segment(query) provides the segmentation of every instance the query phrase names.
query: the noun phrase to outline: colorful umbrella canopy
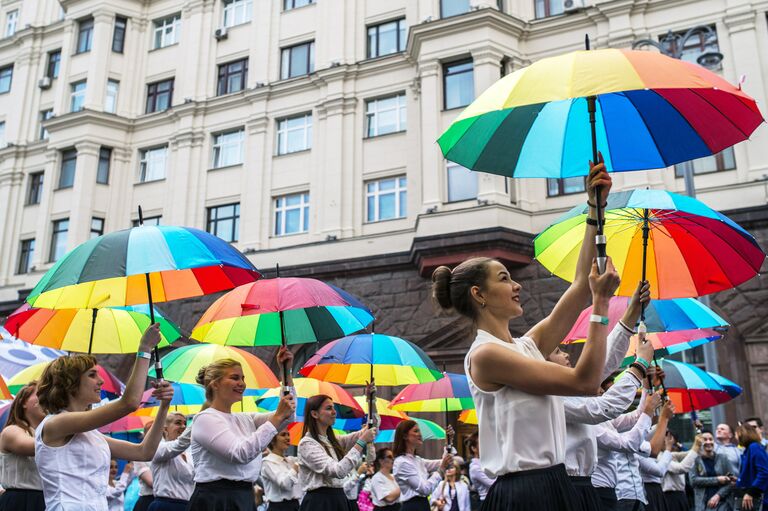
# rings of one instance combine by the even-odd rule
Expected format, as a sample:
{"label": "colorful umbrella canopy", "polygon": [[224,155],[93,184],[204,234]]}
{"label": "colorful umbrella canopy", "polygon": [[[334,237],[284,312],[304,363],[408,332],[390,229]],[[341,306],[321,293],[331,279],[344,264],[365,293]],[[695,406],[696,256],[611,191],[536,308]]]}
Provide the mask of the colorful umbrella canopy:
{"label": "colorful umbrella canopy", "polygon": [[214,302],[201,318],[193,330],[191,337],[202,342],[238,346],[270,346],[281,345],[283,332],[287,344],[322,342],[342,337],[366,328],[374,319],[371,311],[353,296],[332,285],[311,278],[276,278],[257,281],[237,287]]}
{"label": "colorful umbrella canopy", "polygon": [[[241,349],[208,344],[186,346],[175,349],[162,357],[163,373],[168,380],[184,383],[196,383],[197,374],[201,367],[220,359],[231,358],[239,361],[242,367],[246,386],[252,389],[271,388],[279,385],[277,378],[265,363],[255,356]],[[155,377],[155,368],[150,368],[149,376]]]}
{"label": "colorful umbrella canopy", "polygon": [[675,406],[676,412],[679,413],[702,410],[727,402],[741,394],[742,390],[738,385],[720,376],[705,371],[693,365],[668,359],[664,359],[661,364],[665,374],[665,386],[667,394]]}
{"label": "colorful umbrella canopy", "polygon": [[[21,371],[8,380],[8,386],[12,394],[16,394],[22,387],[31,381],[35,380],[39,381],[45,369],[50,362],[43,362],[31,366]],[[97,363],[96,367],[99,375],[104,381],[101,389],[102,397],[116,397],[122,394],[125,385],[111,373]]]}
{"label": "colorful umbrella canopy", "polygon": [[139,416],[132,414],[121,418],[109,424],[98,429],[99,432],[106,434],[142,431],[146,424],[153,420],[153,417],[143,416]]}
{"label": "colorful umbrella canopy", "polygon": [[[149,305],[95,309],[38,309],[25,304],[8,317],[5,326],[12,335],[29,343],[69,351],[88,353],[135,353],[138,349],[141,337],[150,324]],[[159,347],[166,347],[181,336],[179,328],[167,319],[155,308],[154,312],[156,321],[160,324],[161,340]]]}
{"label": "colorful umbrella canopy", "polygon": [[[647,334],[646,338],[650,342],[654,348],[654,358],[661,358],[694,348],[712,342],[722,339],[722,335],[718,332],[708,329],[703,329],[699,330],[688,330],[676,332],[660,333]],[[635,335],[630,338],[630,344],[625,357],[620,365],[627,366],[634,361],[638,336]],[[674,338],[679,335],[679,339]]]}
{"label": "colorful umbrella canopy", "polygon": [[5,400],[12,399],[12,396],[7,384],[6,383],[4,379],[0,375],[0,400]]}
{"label": "colorful umbrella canopy", "polygon": [[680,162],[711,155],[746,139],[764,120],[754,100],[719,76],[700,66],[653,52],[612,49],[590,51],[578,51],[555,57],[542,59],[501,79],[469,105],[438,140],[445,157],[468,168],[511,177],[561,178],[586,175],[589,169],[586,162],[593,159],[587,97],[596,96],[596,139],[609,172],[663,168]]}
{"label": "colorful umbrella canopy", "polygon": [[391,407],[397,410],[412,412],[440,412],[457,411],[471,409],[475,407],[471,394],[466,374],[444,373],[443,377],[437,381],[410,385],[406,386],[392,401]]}
{"label": "colorful umbrella canopy", "polygon": [[[170,403],[172,407],[178,405],[202,405],[205,401],[205,390],[203,386],[196,384],[171,382],[174,393]],[[143,393],[141,401],[143,408],[158,407],[161,403],[152,396],[154,389],[150,388]]]}
{"label": "colorful umbrella canopy", "polygon": [[410,342],[400,338],[379,334],[360,334],[343,338],[326,344],[311,357],[300,371],[302,375],[326,381],[344,384],[363,385],[373,377],[377,385],[392,386],[435,381],[443,376],[428,356],[417,346]]}
{"label": "colorful umbrella canopy", "polygon": [[[664,299],[701,296],[734,287],[752,278],[758,273],[766,255],[752,236],[730,219],[695,199],[661,190],[647,190],[643,189],[615,193],[609,196],[605,214],[605,232],[608,242],[608,253],[621,277],[621,282],[617,294],[631,297],[642,275],[644,210],[648,210],[649,236],[647,247],[647,279],[650,285],[652,299]],[[534,239],[535,255],[539,262],[554,274],[568,281],[573,281],[580,247],[585,233],[586,206],[576,206]]]}
{"label": "colorful umbrella canopy", "polygon": [[[224,240],[200,230],[187,227],[141,226],[106,234],[89,240],[63,256],[41,279],[27,298],[27,302],[36,307],[63,309],[78,309],[133,305],[161,302],[209,294],[226,290],[258,279],[260,274],[247,258]],[[147,274],[151,285],[151,301],[147,294]]]}
{"label": "colorful umbrella canopy", "polygon": [[[405,413],[391,408],[391,402],[382,398],[376,397],[375,408],[376,412],[379,416],[380,420],[378,427],[381,430],[395,429],[400,422],[409,418]],[[362,408],[367,416],[368,412],[368,404],[366,396],[355,396],[355,400]]]}
{"label": "colorful umbrella canopy", "polygon": [[[257,405],[257,399],[253,396],[244,396],[242,400],[232,405],[231,410],[234,413],[244,412],[249,413],[268,413],[269,411]],[[194,415],[200,412],[202,408],[202,404],[170,404],[169,412],[178,412],[188,416]],[[151,417],[156,417],[159,410],[159,404],[155,404],[140,408],[133,415]]]}
{"label": "colorful umbrella canopy", "polygon": [[10,377],[16,374],[25,368],[35,364],[52,360],[61,356],[66,355],[66,352],[45,347],[36,346],[15,338],[8,333],[4,328],[0,327],[0,337],[2,337],[2,341],[0,341],[0,374]]}
{"label": "colorful umbrella canopy", "polygon": [[[409,418],[415,421],[419,426],[423,440],[446,440],[446,432],[441,426],[429,420],[413,418]],[[395,433],[395,429],[390,429],[386,430],[381,430],[376,434],[375,443],[390,443],[394,442]]]}
{"label": "colorful umbrella canopy", "polygon": [[9,399],[8,401],[4,401],[2,405],[0,405],[0,429],[4,428],[7,422],[10,413],[10,409],[12,405],[13,401]]}
{"label": "colorful umbrella canopy", "polygon": [[468,409],[461,412],[458,419],[461,422],[472,425],[478,425],[478,420],[477,416],[476,409]]}
{"label": "colorful umbrella canopy", "polygon": [[[313,378],[295,378],[294,382],[297,398],[297,416],[304,416],[304,409],[307,399],[313,396],[323,394],[328,396],[333,400],[338,417],[345,419],[361,418],[366,414],[359,404],[348,392],[338,385],[324,381],[317,380]],[[276,410],[281,396],[281,388],[271,388],[257,401],[261,407],[270,410]]]}

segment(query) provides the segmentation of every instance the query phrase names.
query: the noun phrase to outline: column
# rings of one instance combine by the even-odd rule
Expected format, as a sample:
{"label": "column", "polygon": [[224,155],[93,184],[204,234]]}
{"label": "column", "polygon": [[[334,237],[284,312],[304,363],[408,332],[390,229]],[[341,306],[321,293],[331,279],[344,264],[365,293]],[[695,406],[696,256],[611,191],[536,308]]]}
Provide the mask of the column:
{"label": "column", "polygon": [[440,135],[442,111],[442,93],[440,81],[440,63],[435,59],[418,63],[418,78],[420,85],[420,119],[415,119],[412,123],[409,115],[409,126],[420,121],[422,131],[421,136],[422,165],[421,170],[422,196],[422,208],[417,213],[423,213],[428,209],[442,204],[445,191],[445,161],[442,156],[440,149],[434,142]]}
{"label": "column", "polygon": [[20,219],[19,214],[22,208],[21,202],[23,197],[22,189],[23,179],[23,173],[19,170],[21,166],[17,164],[16,148],[4,149],[5,158],[0,157],[0,217],[5,219],[0,224],[0,262],[0,286],[7,285],[10,276],[15,274],[15,265],[18,259],[18,249],[19,245],[18,232]]}
{"label": "column", "polygon": [[103,111],[107,79],[108,75],[112,43],[112,33],[115,14],[104,10],[100,10],[93,13],[94,25],[93,42],[89,57],[89,67],[84,107],[88,109],[98,111]]}
{"label": "column", "polygon": [[272,159],[268,149],[267,139],[267,133],[271,122],[265,111],[266,105],[265,100],[258,103],[259,112],[251,116],[246,123],[246,133],[244,157],[244,162],[242,170],[242,189],[240,199],[240,243],[241,250],[253,249],[260,250],[268,237],[270,230],[271,181],[270,176],[271,167],[267,161]]}
{"label": "column", "polygon": [[[165,206],[163,215],[167,217],[166,225],[189,225],[197,227],[204,226],[205,219],[204,212],[208,160],[203,157],[201,150],[206,136],[204,132],[190,126],[181,130],[170,140],[166,164],[166,175],[165,194],[168,199]],[[187,190],[188,193],[178,193],[179,190]]]}
{"label": "column", "polygon": [[95,192],[100,144],[88,141],[76,143],[77,156],[75,176],[72,196],[78,202],[72,204],[70,215],[70,222],[68,238],[68,248],[71,249],[89,239],[93,204],[93,196]]}

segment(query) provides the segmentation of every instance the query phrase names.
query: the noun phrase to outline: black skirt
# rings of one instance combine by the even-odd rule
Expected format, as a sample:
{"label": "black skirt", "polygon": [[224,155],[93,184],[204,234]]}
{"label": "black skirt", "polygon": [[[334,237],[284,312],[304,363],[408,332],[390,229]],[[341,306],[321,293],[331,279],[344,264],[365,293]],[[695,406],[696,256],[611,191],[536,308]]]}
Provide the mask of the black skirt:
{"label": "black skirt", "polygon": [[666,500],[660,483],[644,483],[647,503],[646,508],[647,511],[667,511]]}
{"label": "black skirt", "polygon": [[255,511],[255,500],[252,482],[244,481],[218,480],[204,483],[196,483],[194,491],[187,506],[186,511]]}
{"label": "black skirt", "polygon": [[618,502],[614,488],[601,487],[597,487],[595,490],[600,500],[600,504],[599,511],[615,511]]}
{"label": "black skirt", "polygon": [[0,511],[41,511],[45,510],[45,502],[42,490],[14,489],[6,489],[4,493],[0,496]]}
{"label": "black skirt", "polygon": [[301,502],[300,511],[356,511],[351,506],[350,502],[345,495],[343,489],[339,488],[334,488],[324,487],[313,490],[307,492]]}
{"label": "black skirt", "polygon": [[155,497],[148,509],[148,511],[185,511],[188,504],[186,500],[163,497]]}
{"label": "black skirt", "polygon": [[375,511],[401,511],[401,506],[399,503],[395,503],[387,506],[374,506],[373,509]]}
{"label": "black skirt", "polygon": [[407,501],[403,502],[401,506],[401,511],[430,511],[430,506],[428,501],[426,497],[413,497]]}
{"label": "black skirt", "polygon": [[552,467],[511,473],[500,476],[491,487],[481,508],[482,511],[593,511],[582,505],[579,495],[574,488],[566,472],[563,463]]}
{"label": "black skirt", "polygon": [[145,495],[139,497],[134,506],[132,511],[148,511],[150,506],[154,500],[154,495]]}
{"label": "black skirt", "polygon": [[663,491],[667,511],[689,511],[690,509],[687,496],[685,491]]}
{"label": "black skirt", "polygon": [[584,509],[593,510],[599,510],[601,506],[600,498],[591,481],[591,477],[569,476],[569,478],[580,499],[582,505]]}
{"label": "black skirt", "polygon": [[270,502],[267,511],[299,511],[299,501],[295,499],[291,500],[278,502]]}

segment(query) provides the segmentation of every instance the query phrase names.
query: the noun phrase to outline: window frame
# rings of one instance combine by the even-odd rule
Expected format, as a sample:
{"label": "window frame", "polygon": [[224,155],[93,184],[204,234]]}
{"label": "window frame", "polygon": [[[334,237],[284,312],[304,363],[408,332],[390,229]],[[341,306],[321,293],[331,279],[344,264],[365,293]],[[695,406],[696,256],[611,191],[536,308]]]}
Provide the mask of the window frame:
{"label": "window frame", "polygon": [[111,161],[113,150],[111,147],[101,146],[99,150],[99,157],[97,166],[96,183],[108,185],[111,169]]}
{"label": "window frame", "polygon": [[[85,97],[87,89],[87,80],[81,80],[70,83],[70,113],[79,112],[84,109]],[[81,98],[80,101],[79,108],[75,108],[76,98]],[[77,87],[83,85],[82,89],[78,90]]]}
{"label": "window frame", "polygon": [[[152,41],[152,49],[156,50],[172,46],[179,43],[180,39],[181,23],[181,13],[176,13],[165,17],[153,20]],[[172,43],[167,41],[172,33],[173,39]],[[168,27],[172,30],[167,31]]]}
{"label": "window frame", "polygon": [[[59,219],[51,221],[53,225],[52,229],[51,242],[49,249],[48,262],[51,263],[56,262],[59,258],[67,253],[66,244],[68,241],[68,234],[70,218],[65,218]],[[65,244],[63,251],[63,253],[56,257],[55,250],[59,240],[58,238],[62,233],[66,233]],[[62,224],[66,222],[66,229],[56,229]]]}
{"label": "window frame", "polygon": [[90,52],[92,48],[94,31],[94,17],[89,17],[78,20],[78,24],[77,39],[75,48],[76,50],[75,54],[77,55]]}
{"label": "window frame", "polygon": [[6,21],[5,26],[4,37],[13,37],[18,30],[19,9],[14,9],[6,12]]}
{"label": "window frame", "polygon": [[[301,5],[296,6],[297,0],[287,0],[283,0],[282,5],[283,3],[283,11],[288,11],[297,9],[311,5],[314,5],[316,2],[316,0],[306,0],[306,2]],[[305,0],[298,0],[300,2]]]}
{"label": "window frame", "polygon": [[111,50],[116,53],[122,54],[124,53],[127,30],[128,17],[117,15],[116,14],[114,23]]}
{"label": "window frame", "polygon": [[[291,193],[273,197],[273,217],[274,227],[272,232],[274,237],[279,237],[309,233],[310,197],[310,191],[303,192]],[[299,216],[300,230],[293,232],[285,232],[287,212],[291,211],[299,209]],[[287,199],[296,196],[301,196],[301,201],[297,206],[286,206]],[[283,205],[277,205],[282,199]],[[278,220],[279,213],[281,220]]]}
{"label": "window frame", "polygon": [[[165,180],[167,175],[168,144],[162,145],[139,149],[139,168],[138,183],[147,183]],[[153,152],[163,149],[163,162],[162,177],[158,177],[151,179],[147,179],[148,171],[150,170],[149,163],[153,160],[147,157]]]}
{"label": "window frame", "polygon": [[27,238],[25,239],[21,239],[19,245],[19,250],[15,274],[18,275],[27,274],[31,272],[32,264],[35,248],[35,238]]}
{"label": "window frame", "polygon": [[[230,243],[237,243],[239,239],[240,211],[240,202],[232,203],[211,206],[206,208],[206,231],[210,234]],[[219,236],[217,228],[219,222],[229,221],[232,220],[232,226],[230,234],[231,239]],[[218,217],[218,211],[223,208],[228,208],[232,206],[232,216]],[[214,214],[216,215],[214,219]]]}
{"label": "window frame", "polygon": [[[375,223],[400,219],[407,218],[407,175],[401,173],[401,175],[372,179],[364,182],[365,202],[365,223]],[[395,216],[388,218],[381,218],[381,198],[385,195],[394,195],[395,203]],[[381,190],[381,183],[391,180],[395,181],[395,187],[391,190]],[[373,197],[374,206],[373,219],[371,219],[371,213],[369,201]],[[368,189],[371,184],[376,184],[376,189],[372,192]]]}
{"label": "window frame", "polygon": [[48,59],[46,67],[46,76],[52,80],[58,78],[60,73],[61,53],[61,48],[48,52]]}
{"label": "window frame", "polygon": [[[172,108],[173,96],[175,85],[175,77],[158,81],[147,84],[147,93],[145,107],[145,114],[161,112]],[[160,95],[168,93],[168,98],[167,107],[162,109],[158,109],[158,99],[162,96]],[[159,86],[170,83],[168,91],[158,91]]]}
{"label": "window frame", "polygon": [[[554,5],[562,5],[562,1],[554,0],[534,0],[534,19],[542,19],[550,17],[557,16],[561,15],[565,13],[564,9],[559,11],[551,7]],[[538,6],[543,5],[543,11],[542,15],[539,15]]]}
{"label": "window frame", "polygon": [[[446,203],[455,203],[473,200],[476,200],[479,192],[479,181],[477,173],[474,171],[454,162],[446,161],[445,169],[446,189]],[[476,178],[476,192],[474,196],[468,196],[466,197],[462,196],[458,198],[451,198],[451,183],[450,174],[452,169],[457,167],[465,169],[471,173]]]}
{"label": "window frame", "polygon": [[[4,90],[0,87],[0,94],[10,93],[12,87],[14,66],[13,63],[5,66],[0,66],[0,85],[7,77],[7,89]],[[4,73],[7,73],[7,76],[3,77]]]}
{"label": "window frame", "polygon": [[[253,18],[253,4],[252,0],[222,0],[222,26],[225,27],[230,28],[251,22]],[[243,13],[244,18],[238,22],[236,16],[238,9],[241,5],[242,4],[244,15]],[[228,23],[228,12],[232,13],[233,23]]]}
{"label": "window frame", "polygon": [[[241,165],[244,163],[245,129],[242,127],[220,132],[218,132],[213,134],[212,158],[212,169],[218,169],[232,166]],[[221,158],[225,152],[221,149],[224,147],[229,147],[234,144],[228,140],[223,142],[218,138],[230,136],[232,135],[238,135],[237,143],[239,152],[239,157],[237,162],[222,163]]]}
{"label": "window frame", "polygon": [[[448,82],[450,77],[452,77],[469,73],[472,78],[472,97],[474,98],[475,94],[474,87],[474,63],[472,57],[458,60],[454,60],[442,63],[442,73],[443,77],[442,81],[443,89],[443,109],[446,111],[465,107],[471,103],[473,99],[470,99],[467,103],[450,106],[448,104]],[[448,68],[464,65],[471,64],[471,69],[465,70],[450,72]]]}
{"label": "window frame", "polygon": [[[116,114],[119,95],[120,81],[112,79],[108,79],[107,82],[105,93],[104,112],[109,113]],[[110,86],[110,85],[114,84],[114,93],[113,95]],[[112,108],[108,108],[111,98],[111,102]]]}
{"label": "window frame", "polygon": [[[685,177],[685,169],[690,166],[693,176],[711,174],[733,170],[737,169],[735,153],[732,145],[715,154],[694,160],[690,160],[674,165],[674,174],[676,179],[681,179]],[[695,165],[695,161],[706,160],[713,157],[715,164],[715,170],[696,171]],[[727,161],[726,152],[730,152],[731,166]]]}
{"label": "window frame", "polygon": [[[144,217],[143,220],[143,226],[156,226],[161,224],[162,215],[154,215],[156,216]],[[139,227],[139,219],[132,219],[131,223],[132,227]]]}
{"label": "window frame", "polygon": [[[244,91],[247,87],[248,74],[249,68],[249,60],[248,57],[224,63],[218,65],[217,80],[217,96],[221,96]],[[229,85],[230,78],[238,76],[239,75],[240,81],[240,88],[236,90],[230,90]],[[230,66],[238,65],[238,64],[242,66],[239,71],[231,71]]]}
{"label": "window frame", "polygon": [[[586,192],[586,176],[572,176],[565,178],[546,178],[546,186],[547,198],[562,197]],[[565,180],[576,179],[581,177],[582,181],[582,185],[580,189],[571,191],[566,191],[567,184]],[[552,194],[552,185],[557,184],[557,192]]]}
{"label": "window frame", "polygon": [[[407,31],[406,18],[404,17],[366,26],[366,54],[368,59],[383,57],[393,55],[404,52],[406,50],[407,42]],[[397,50],[390,53],[383,54],[379,51],[380,45],[380,28],[391,23],[396,23],[397,41]],[[371,38],[371,30],[375,30],[376,50],[376,54],[372,55]],[[401,35],[401,31],[404,32],[404,39]]]}
{"label": "window frame", "polygon": [[[90,239],[100,236],[104,234],[104,230],[105,220],[104,218],[92,216],[91,218],[90,231]],[[100,222],[100,227],[94,229],[94,225],[95,221],[96,223]]]}
{"label": "window frame", "polygon": [[48,109],[42,110],[41,109],[39,118],[40,120],[40,129],[39,136],[40,136],[39,140],[47,140],[49,137],[49,133],[47,129],[43,125],[44,122],[54,117],[54,113],[52,108]]}
{"label": "window frame", "polygon": [[41,203],[45,178],[45,171],[36,171],[29,174],[27,187],[27,191],[25,199],[25,206],[39,205]]}
{"label": "window frame", "polygon": [[[448,18],[461,15],[471,11],[471,1],[467,0],[467,10],[463,11],[452,14],[446,15],[445,10],[444,4],[445,0],[439,0],[440,17],[441,19]],[[447,0],[450,1],[452,0]]]}
{"label": "window frame", "polygon": [[[77,167],[77,159],[78,153],[76,148],[68,148],[60,150],[60,158],[59,173],[56,190],[68,189],[73,187],[76,175]],[[65,166],[71,162],[72,167],[71,176],[71,184],[67,184],[69,180],[68,178],[66,182],[64,180],[65,172]],[[67,172],[69,171],[69,167],[67,166]]]}
{"label": "window frame", "polygon": [[[315,40],[311,40],[281,48],[280,69],[280,79],[283,80],[295,78],[311,74],[315,71],[314,67],[315,61]],[[291,74],[293,58],[293,50],[304,46],[308,46],[307,52],[306,67],[307,71],[299,74]],[[286,61],[286,55],[288,56]]]}
{"label": "window frame", "polygon": [[[405,91],[401,91],[387,96],[382,96],[365,100],[365,108],[364,112],[365,118],[365,138],[369,139],[396,133],[402,133],[407,131],[407,95]],[[390,131],[381,134],[376,120],[374,133],[371,132],[372,121],[378,119],[381,111],[386,112],[392,110],[396,110],[396,130]],[[397,99],[397,106],[393,109],[389,109],[381,110],[377,108],[373,113],[368,109],[374,104],[378,107],[378,102],[390,99]],[[404,111],[405,121],[402,117]]]}
{"label": "window frame", "polygon": [[[276,156],[281,156],[312,150],[313,125],[312,112],[307,112],[280,118],[276,120],[277,125],[276,134]],[[303,130],[304,146],[300,149],[289,151],[289,134],[300,129]],[[288,128],[289,121],[298,119],[303,117],[304,121],[302,128]],[[282,123],[285,123],[284,128],[282,127]],[[285,149],[282,149],[283,145]]]}

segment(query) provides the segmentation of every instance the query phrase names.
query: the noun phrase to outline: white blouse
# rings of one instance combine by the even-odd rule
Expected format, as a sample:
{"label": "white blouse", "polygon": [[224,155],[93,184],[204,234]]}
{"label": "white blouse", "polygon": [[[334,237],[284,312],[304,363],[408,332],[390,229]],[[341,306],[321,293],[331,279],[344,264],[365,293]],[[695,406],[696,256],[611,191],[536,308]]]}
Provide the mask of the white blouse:
{"label": "white blouse", "polygon": [[191,428],[187,428],[178,438],[172,441],[161,441],[151,463],[154,495],[160,497],[184,500],[189,500],[194,490],[194,467],[191,454],[188,450],[191,442]]}
{"label": "white blouse", "polygon": [[125,471],[121,474],[120,478],[114,481],[115,486],[108,485],[106,494],[109,511],[124,511],[125,490],[132,481],[135,475],[133,472],[129,473]]}
{"label": "white blouse", "polygon": [[393,475],[391,478],[380,472],[376,472],[371,479],[370,490],[370,497],[373,504],[379,507],[383,507],[395,504],[399,500],[387,501],[384,498],[390,494],[398,485]]}
{"label": "white blouse", "polygon": [[479,441],[481,446],[494,446],[481,449],[480,455],[482,466],[489,476],[497,477],[508,473],[549,467],[564,463],[565,453],[566,423],[562,398],[550,395],[533,395],[505,385],[496,391],[487,392],[477,387],[472,379],[470,370],[473,351],[486,344],[495,344],[529,358],[541,361],[546,360],[532,339],[524,337],[516,338],[513,343],[504,342],[484,330],[478,330],[477,335],[465,358],[465,371],[476,408],[479,425]]}
{"label": "white blouse", "polygon": [[20,456],[12,453],[8,453],[0,451],[0,485],[6,489],[15,489],[42,490],[42,484],[34,457]]}
{"label": "white blouse", "polygon": [[47,511],[108,511],[106,495],[107,490],[111,455],[107,442],[103,435],[95,430],[75,434],[64,446],[52,447],[47,445],[41,440],[46,422],[54,415],[49,415],[41,423],[35,431],[35,457],[41,479]]}
{"label": "white blouse", "polygon": [[397,482],[401,489],[401,493],[400,502],[405,502],[415,497],[428,497],[442,479],[441,475],[437,472],[442,460],[425,460],[418,456],[410,454],[403,454],[395,458],[393,469],[393,473]]}
{"label": "white blouse", "polygon": [[261,471],[261,480],[263,483],[264,494],[265,500],[271,503],[292,500],[297,500],[301,499],[302,495],[301,487],[298,483],[298,473],[293,466],[298,463],[298,459],[294,457],[283,457],[274,453],[271,453],[264,458]]}
{"label": "white blouse", "polygon": [[479,458],[471,458],[469,469],[469,476],[474,487],[477,491],[480,499],[484,501],[490,488],[492,486],[496,479],[488,476],[483,469]]}
{"label": "white blouse", "polygon": [[153,487],[148,485],[144,481],[141,477],[146,471],[151,471],[151,467],[150,463],[146,462],[142,462],[136,461],[134,464],[134,471],[139,481],[139,496],[153,496]]}
{"label": "white blouse", "polygon": [[[452,491],[448,482],[443,481],[434,490],[429,501],[433,503],[442,498],[445,502],[444,510],[459,511],[471,511],[469,491],[467,484],[462,481],[456,481]],[[454,499],[458,505],[452,509],[451,506]]]}
{"label": "white blouse", "polygon": [[350,434],[337,437],[343,451],[347,453],[340,461],[337,457],[326,436],[320,436],[320,440],[324,443],[326,447],[309,435],[304,436],[301,440],[298,447],[299,473],[299,484],[303,493],[323,487],[338,488],[343,488],[345,479],[357,467],[361,460],[361,453],[353,446],[362,432],[358,431]]}
{"label": "white blouse", "polygon": [[[195,415],[191,429],[191,452],[195,468],[194,479],[196,483],[210,482],[222,479],[255,482],[259,477],[262,459],[262,452],[278,431],[269,420],[273,413],[223,413],[211,407]],[[288,422],[281,424],[281,429],[287,426]]]}

